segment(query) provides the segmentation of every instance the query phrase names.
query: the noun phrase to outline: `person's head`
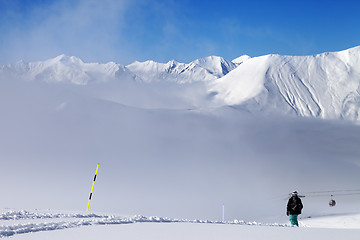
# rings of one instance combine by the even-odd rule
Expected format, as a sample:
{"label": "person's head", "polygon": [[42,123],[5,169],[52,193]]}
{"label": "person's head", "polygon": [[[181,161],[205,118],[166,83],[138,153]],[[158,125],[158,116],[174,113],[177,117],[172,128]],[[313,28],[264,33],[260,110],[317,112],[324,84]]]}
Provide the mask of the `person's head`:
{"label": "person's head", "polygon": [[297,196],[298,195],[297,191],[293,191],[291,194],[291,196]]}

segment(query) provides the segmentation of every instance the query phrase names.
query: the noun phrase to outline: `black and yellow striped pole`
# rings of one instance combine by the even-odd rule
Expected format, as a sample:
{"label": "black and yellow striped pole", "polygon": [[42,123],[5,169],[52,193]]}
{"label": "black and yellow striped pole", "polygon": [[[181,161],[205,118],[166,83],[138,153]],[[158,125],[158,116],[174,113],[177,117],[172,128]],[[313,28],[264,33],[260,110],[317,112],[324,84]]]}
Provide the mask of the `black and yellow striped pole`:
{"label": "black and yellow striped pole", "polygon": [[90,195],[87,208],[87,212],[89,209],[90,203],[92,195],[95,182],[96,179],[99,166],[99,162],[97,165],[96,171],[93,182]]}
{"label": "black and yellow striped pole", "polygon": [[223,222],[225,222],[225,207],[223,203]]}

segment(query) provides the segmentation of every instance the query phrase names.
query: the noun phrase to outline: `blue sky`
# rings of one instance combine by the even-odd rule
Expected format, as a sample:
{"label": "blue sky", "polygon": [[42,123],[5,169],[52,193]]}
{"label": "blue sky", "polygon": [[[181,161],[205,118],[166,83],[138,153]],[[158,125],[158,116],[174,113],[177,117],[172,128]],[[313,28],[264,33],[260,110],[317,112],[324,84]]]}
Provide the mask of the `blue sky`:
{"label": "blue sky", "polygon": [[218,55],[230,60],[245,54],[255,57],[272,53],[287,55],[310,55],[330,51],[342,50],[360,45],[360,1],[331,1],[304,0],[298,1],[288,0],[268,1],[262,0],[238,1],[152,0],[34,0],[0,0],[0,63],[14,62],[20,59],[27,61],[43,60],[62,54],[78,56],[85,61],[107,62],[112,61],[127,64],[136,60],[142,61],[150,59],[161,62],[166,62],[173,59],[182,62],[189,62],[198,58],[213,55]]}

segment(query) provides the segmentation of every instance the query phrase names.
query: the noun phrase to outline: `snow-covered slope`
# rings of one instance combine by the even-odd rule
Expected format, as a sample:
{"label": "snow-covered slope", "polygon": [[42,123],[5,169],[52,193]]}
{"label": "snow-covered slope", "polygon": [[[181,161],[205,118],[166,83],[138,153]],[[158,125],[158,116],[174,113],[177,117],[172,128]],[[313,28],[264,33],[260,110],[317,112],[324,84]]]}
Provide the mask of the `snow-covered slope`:
{"label": "snow-covered slope", "polygon": [[153,61],[139,62],[135,62],[131,64],[126,66],[129,69],[145,81],[148,82],[161,81],[165,81],[181,83],[186,83],[200,81],[209,81],[224,76],[238,66],[241,63],[236,63],[232,62],[220,57],[216,56],[209,56],[209,57],[198,59],[188,64],[182,63],[177,62],[173,60],[166,63],[158,63]]}
{"label": "snow-covered slope", "polygon": [[325,119],[345,119],[355,121],[360,121],[360,47],[356,47],[345,51],[330,53],[326,53],[310,56],[292,56],[270,55],[249,59],[224,77],[216,80],[210,84],[210,90],[214,95],[216,100],[228,105],[238,105],[252,112],[257,111],[273,112],[295,114],[299,116],[306,116],[317,117]]}

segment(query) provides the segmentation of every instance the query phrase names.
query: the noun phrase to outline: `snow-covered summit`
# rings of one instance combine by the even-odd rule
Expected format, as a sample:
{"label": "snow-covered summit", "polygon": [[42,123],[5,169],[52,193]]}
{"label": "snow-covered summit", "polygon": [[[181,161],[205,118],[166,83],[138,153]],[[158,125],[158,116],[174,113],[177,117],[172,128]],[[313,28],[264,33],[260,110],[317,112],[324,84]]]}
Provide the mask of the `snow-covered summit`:
{"label": "snow-covered summit", "polygon": [[233,62],[227,60],[221,57],[215,56],[208,56],[210,57],[201,58],[194,61],[190,64],[193,64],[208,70],[208,71],[212,73],[216,76],[220,77],[224,76],[231,71],[237,67],[237,64]]}
{"label": "snow-covered summit", "polygon": [[236,64],[240,64],[251,58],[251,57],[247,55],[243,55],[237,58],[232,60],[232,62]]}

